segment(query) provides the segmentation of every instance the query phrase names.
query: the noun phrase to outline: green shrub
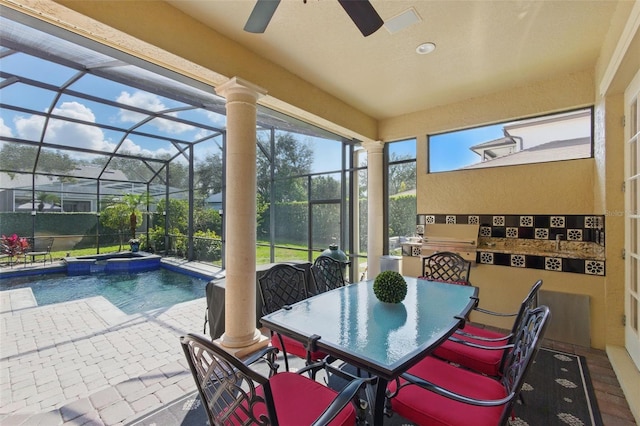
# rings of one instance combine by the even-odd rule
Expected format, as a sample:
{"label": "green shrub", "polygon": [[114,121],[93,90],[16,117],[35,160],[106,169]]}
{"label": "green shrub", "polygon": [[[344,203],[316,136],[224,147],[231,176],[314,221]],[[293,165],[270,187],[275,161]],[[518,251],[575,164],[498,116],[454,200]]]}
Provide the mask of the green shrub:
{"label": "green shrub", "polygon": [[395,271],[383,271],[374,280],[373,288],[375,296],[381,301],[387,303],[398,303],[405,299],[407,292],[407,285],[402,275]]}
{"label": "green shrub", "polygon": [[195,257],[199,260],[214,261],[221,259],[221,238],[213,231],[198,231],[194,233],[193,245]]}

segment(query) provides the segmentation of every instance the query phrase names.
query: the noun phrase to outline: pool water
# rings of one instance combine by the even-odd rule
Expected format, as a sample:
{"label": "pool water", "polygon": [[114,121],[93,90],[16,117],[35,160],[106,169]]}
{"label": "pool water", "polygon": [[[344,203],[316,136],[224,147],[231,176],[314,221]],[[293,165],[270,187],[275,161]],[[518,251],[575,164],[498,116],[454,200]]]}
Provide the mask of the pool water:
{"label": "pool water", "polygon": [[169,306],[178,303],[204,297],[207,280],[183,274],[162,268],[156,270],[127,274],[100,274],[73,276],[68,276],[64,274],[49,274],[10,278],[0,280],[0,291],[31,287],[38,305],[40,306],[97,296],[103,296],[126,314],[132,314]]}

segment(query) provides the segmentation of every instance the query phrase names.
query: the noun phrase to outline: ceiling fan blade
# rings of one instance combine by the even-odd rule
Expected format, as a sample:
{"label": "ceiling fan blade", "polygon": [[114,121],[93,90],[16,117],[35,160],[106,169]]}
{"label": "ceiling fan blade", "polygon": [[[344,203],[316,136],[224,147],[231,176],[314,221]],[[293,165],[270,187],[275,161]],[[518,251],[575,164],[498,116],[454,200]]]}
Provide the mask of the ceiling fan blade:
{"label": "ceiling fan blade", "polygon": [[253,33],[264,33],[281,0],[257,0],[257,1],[245,25],[244,30]]}
{"label": "ceiling fan blade", "polygon": [[361,32],[365,37],[370,35],[377,31],[384,23],[382,19],[368,0],[338,0],[340,4],[344,9]]}

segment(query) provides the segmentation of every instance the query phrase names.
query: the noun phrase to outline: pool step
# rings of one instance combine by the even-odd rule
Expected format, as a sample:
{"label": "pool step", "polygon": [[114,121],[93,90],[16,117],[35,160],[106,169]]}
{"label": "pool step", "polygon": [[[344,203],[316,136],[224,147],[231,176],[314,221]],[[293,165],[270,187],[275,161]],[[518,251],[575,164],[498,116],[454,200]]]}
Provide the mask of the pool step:
{"label": "pool step", "polygon": [[25,288],[2,291],[1,306],[0,308],[1,312],[13,312],[18,310],[36,307],[37,303],[31,288]]}

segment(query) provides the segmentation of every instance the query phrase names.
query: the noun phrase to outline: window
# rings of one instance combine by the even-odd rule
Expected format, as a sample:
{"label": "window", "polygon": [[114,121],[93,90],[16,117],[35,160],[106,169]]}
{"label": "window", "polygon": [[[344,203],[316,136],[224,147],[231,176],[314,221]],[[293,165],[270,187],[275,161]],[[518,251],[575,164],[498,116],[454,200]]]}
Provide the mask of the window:
{"label": "window", "polygon": [[585,158],[592,158],[592,108],[583,109],[470,129],[429,136],[429,172],[436,172],[516,165]]}
{"label": "window", "polygon": [[415,234],[415,216],[417,212],[416,193],[416,139],[388,143],[385,147],[387,151],[387,177],[386,181],[387,201],[387,228],[389,245],[388,250],[389,254],[396,255],[401,255],[401,243]]}

